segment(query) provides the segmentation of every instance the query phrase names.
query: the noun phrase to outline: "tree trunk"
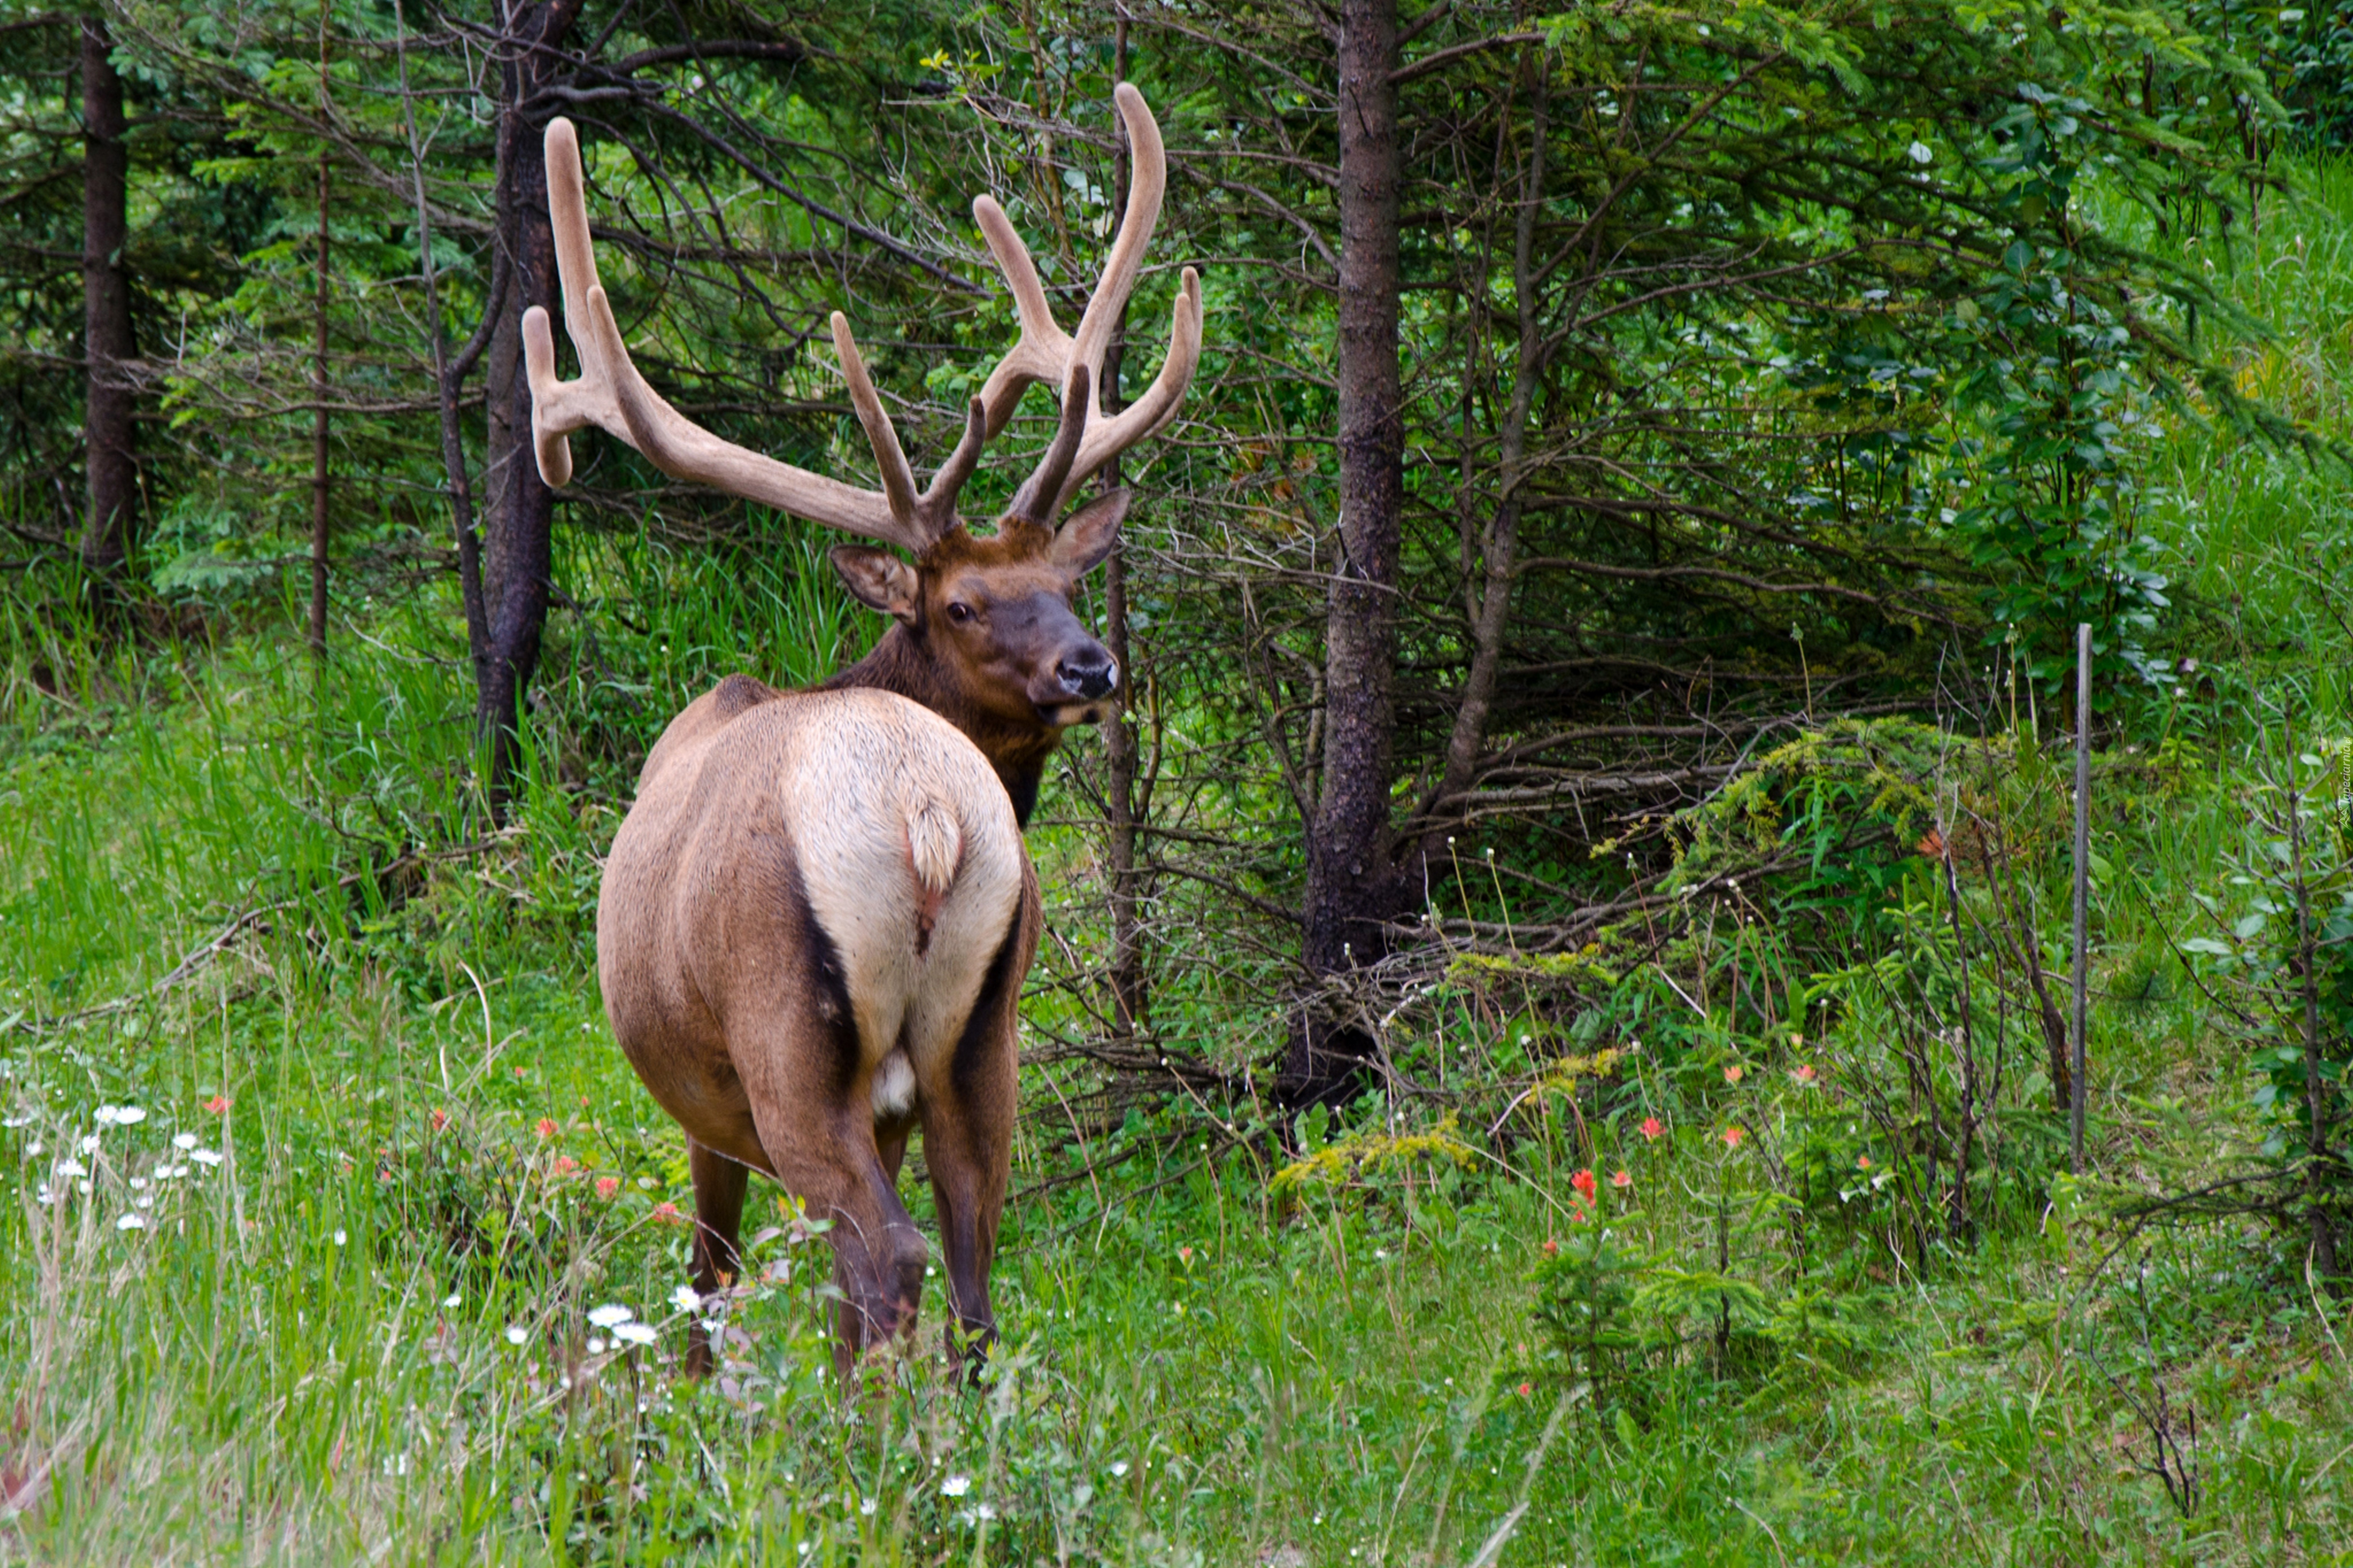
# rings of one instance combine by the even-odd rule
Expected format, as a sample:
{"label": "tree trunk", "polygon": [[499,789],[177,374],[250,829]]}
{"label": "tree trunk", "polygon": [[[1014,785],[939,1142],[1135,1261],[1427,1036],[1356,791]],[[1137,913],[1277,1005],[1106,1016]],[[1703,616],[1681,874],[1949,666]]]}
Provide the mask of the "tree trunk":
{"label": "tree trunk", "polygon": [[[484,361],[485,453],[493,455],[481,478],[481,511],[493,542],[504,517],[504,477],[516,461],[536,464],[527,423],[519,440],[514,416],[517,384],[522,374],[520,328],[522,307],[499,311]],[[494,577],[484,578],[484,595],[495,603],[501,584]]]}
{"label": "tree trunk", "polygon": [[[1311,971],[1327,975],[1375,963],[1385,951],[1385,923],[1400,911],[1403,886],[1391,863],[1393,836],[1389,812],[1397,584],[1402,507],[1402,427],[1399,363],[1399,167],[1395,88],[1389,80],[1398,46],[1395,0],[1343,0],[1338,56],[1339,207],[1342,242],[1338,259],[1339,548],[1328,596],[1321,795],[1309,833],[1303,957]],[[1375,1044],[1362,1029],[1310,1005],[1296,1017],[1279,1095],[1293,1106],[1345,1099]]]}
{"label": "tree trunk", "polygon": [[85,426],[87,501],[80,551],[86,567],[101,577],[118,577],[130,549],[137,502],[137,473],[133,457],[133,393],[127,365],[135,356],[129,279],[122,254],[127,241],[127,127],[122,80],[111,62],[111,39],[102,18],[86,16],[79,24],[84,142]]}
{"label": "tree trunk", "polygon": [[1448,798],[1472,787],[1482,751],[1503,658],[1518,566],[1515,552],[1523,507],[1522,489],[1527,479],[1526,441],[1535,392],[1549,353],[1539,311],[1540,280],[1535,246],[1535,225],[1545,195],[1548,101],[1547,56],[1538,49],[1532,59],[1529,146],[1514,230],[1513,281],[1517,320],[1517,351],[1508,409],[1499,437],[1499,496],[1478,552],[1484,569],[1480,590],[1472,597],[1472,651],[1450,737],[1440,782],[1430,801],[1430,812],[1443,820]]}
{"label": "tree trunk", "polygon": [[[495,801],[505,794],[516,759],[523,700],[538,659],[549,598],[554,497],[541,478],[530,445],[531,410],[528,377],[512,375],[505,449],[487,454],[501,504],[490,531],[484,569],[488,647],[478,697],[477,732],[489,752],[491,791]],[[510,253],[513,286],[503,307],[514,317],[536,303],[561,320],[560,286],[548,210],[543,138],[549,111],[530,102],[561,67],[554,57],[576,21],[582,0],[546,0],[515,6],[510,13],[502,76],[498,240]]]}
{"label": "tree trunk", "polygon": [[[407,72],[406,19],[401,0],[394,0],[403,125],[408,153],[415,205],[415,226],[437,398],[445,477],[449,500],[470,661],[479,694],[486,684],[489,640],[470,480],[464,452],[459,405],[462,384],[503,308],[512,271],[504,247],[493,245],[491,295],[483,326],[454,357],[448,353],[434,262],[429,204],[414,100]],[[502,141],[496,188],[503,194],[505,163]]]}
{"label": "tree trunk", "polygon": [[[1123,710],[1105,730],[1106,773],[1105,814],[1108,832],[1112,940],[1111,983],[1114,1038],[1132,1040],[1142,1026],[1146,1005],[1140,918],[1137,791],[1140,742],[1130,717],[1136,712],[1135,668],[1131,655],[1124,542],[1115,545],[1105,565],[1106,642],[1121,673]],[[1121,384],[1127,311],[1124,303],[1105,359],[1102,400],[1106,414],[1124,406]],[[1124,223],[1129,155],[1123,125],[1115,158],[1113,233]],[[1114,26],[1114,84],[1125,79],[1129,22],[1123,13]],[[1122,481],[1120,459],[1114,456],[1103,471],[1105,490],[1117,489]]]}

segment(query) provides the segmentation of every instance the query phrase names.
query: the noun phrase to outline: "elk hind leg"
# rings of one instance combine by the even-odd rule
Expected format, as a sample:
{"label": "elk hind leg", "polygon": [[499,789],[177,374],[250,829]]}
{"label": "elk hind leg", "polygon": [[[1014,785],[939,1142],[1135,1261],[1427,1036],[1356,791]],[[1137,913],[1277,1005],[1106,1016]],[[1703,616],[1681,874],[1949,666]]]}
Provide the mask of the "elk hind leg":
{"label": "elk hind leg", "polygon": [[[699,1297],[707,1297],[733,1283],[742,1268],[739,1247],[740,1223],[750,1173],[744,1165],[688,1138],[689,1163],[695,1191],[696,1224],[691,1253],[691,1285]],[[715,1354],[702,1314],[698,1312],[690,1329],[686,1372],[691,1378],[708,1374]]]}
{"label": "elk hind leg", "polygon": [[836,1314],[838,1369],[847,1375],[861,1352],[906,1331],[913,1321],[930,1251],[897,1194],[878,1144],[863,1082],[838,1100],[823,1090],[770,1094],[753,1089],[754,1116],[772,1170],[783,1187],[802,1200],[811,1216],[827,1220],[835,1259],[835,1281],[841,1293]]}
{"label": "elk hind leg", "polygon": [[919,1100],[925,1155],[939,1218],[952,1315],[946,1332],[949,1360],[968,1373],[977,1373],[997,1336],[988,1283],[1008,1184],[1018,1096],[1018,996],[1035,942],[1035,892],[1026,895],[950,1049],[929,1053],[932,1069]]}

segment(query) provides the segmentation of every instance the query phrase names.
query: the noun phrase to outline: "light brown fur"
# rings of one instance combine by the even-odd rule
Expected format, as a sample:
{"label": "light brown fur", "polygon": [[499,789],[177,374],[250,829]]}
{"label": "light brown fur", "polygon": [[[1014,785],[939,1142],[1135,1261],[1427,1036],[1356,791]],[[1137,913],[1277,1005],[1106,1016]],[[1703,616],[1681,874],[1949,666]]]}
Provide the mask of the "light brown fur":
{"label": "light brown fur", "polygon": [[[614,1033],[648,1089],[686,1131],[697,1191],[696,1289],[709,1292],[737,1268],[736,1237],[748,1170],[771,1174],[832,1224],[841,1308],[840,1359],[913,1326],[928,1252],[894,1191],[908,1133],[921,1124],[942,1223],[952,1306],[964,1338],[985,1342],[994,1329],[987,1282],[1004,1196],[1017,1093],[1016,1005],[1039,929],[1038,891],[1010,805],[987,760],[953,726],[906,699],[875,689],[785,694],[735,676],[681,712],[649,755],[633,807],[607,859],[598,917],[599,973]],[[707,1367],[710,1352],[697,1332],[690,1370]]]}

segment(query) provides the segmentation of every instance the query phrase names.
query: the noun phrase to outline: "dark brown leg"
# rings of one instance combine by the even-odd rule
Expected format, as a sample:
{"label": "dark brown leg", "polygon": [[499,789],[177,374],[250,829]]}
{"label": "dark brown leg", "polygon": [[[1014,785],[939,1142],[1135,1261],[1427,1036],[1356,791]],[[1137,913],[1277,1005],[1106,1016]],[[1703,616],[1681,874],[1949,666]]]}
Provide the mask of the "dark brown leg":
{"label": "dark brown leg", "polygon": [[[746,1167],[688,1138],[688,1152],[696,1200],[696,1229],[692,1249],[691,1283],[698,1295],[708,1295],[733,1282],[742,1267],[739,1247],[740,1221],[750,1173]],[[690,1329],[686,1372],[691,1378],[708,1374],[715,1359],[702,1316],[698,1313]]]}
{"label": "dark brown leg", "polygon": [[779,1184],[803,1200],[811,1217],[828,1219],[841,1300],[837,1308],[837,1367],[847,1376],[862,1351],[907,1329],[916,1310],[929,1250],[885,1173],[860,1080],[844,1104],[828,1107],[815,1103],[811,1095],[771,1097],[754,1086],[751,1098],[763,1144]]}
{"label": "dark brown leg", "polygon": [[976,1373],[995,1341],[996,1329],[988,1286],[1004,1195],[1006,1162],[996,1151],[1009,1150],[1009,1137],[988,1126],[973,1126],[968,1116],[949,1113],[926,1119],[925,1152],[939,1215],[952,1320],[945,1331],[950,1363]]}
{"label": "dark brown leg", "polygon": [[934,1071],[919,1095],[927,1163],[938,1211],[953,1319],[945,1332],[950,1361],[969,1374],[977,1374],[997,1335],[988,1282],[1009,1173],[1010,1149],[1018,1101],[1018,993],[1034,948],[1038,908],[1033,872],[1023,908],[991,966],[953,1052],[933,1053]]}

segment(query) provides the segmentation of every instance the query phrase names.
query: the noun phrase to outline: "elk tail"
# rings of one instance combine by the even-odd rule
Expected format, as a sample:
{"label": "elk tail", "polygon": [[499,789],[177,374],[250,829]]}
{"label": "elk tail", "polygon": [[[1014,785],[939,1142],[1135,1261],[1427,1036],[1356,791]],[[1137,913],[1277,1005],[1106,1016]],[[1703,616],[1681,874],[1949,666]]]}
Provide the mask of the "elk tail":
{"label": "elk tail", "polygon": [[917,889],[915,954],[924,956],[937,916],[960,866],[964,845],[961,826],[952,808],[936,797],[925,796],[907,816],[906,832],[910,862]]}

